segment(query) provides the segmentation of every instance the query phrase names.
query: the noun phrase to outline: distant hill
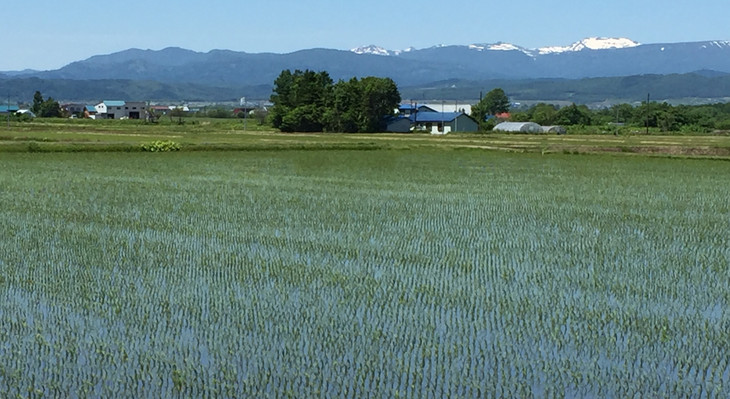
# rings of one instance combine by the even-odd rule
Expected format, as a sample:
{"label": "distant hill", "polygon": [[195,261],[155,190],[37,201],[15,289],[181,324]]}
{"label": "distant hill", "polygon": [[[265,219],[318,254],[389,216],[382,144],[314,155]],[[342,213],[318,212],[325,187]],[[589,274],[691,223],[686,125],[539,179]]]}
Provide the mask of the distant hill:
{"label": "distant hill", "polygon": [[[645,101],[647,94],[651,94],[652,101],[663,101],[687,103],[698,103],[727,101],[730,96],[730,74],[708,71],[695,73],[663,75],[639,75],[620,77],[573,79],[518,79],[468,80],[453,79],[419,85],[399,87],[403,100],[458,100],[474,102],[483,94],[496,87],[503,88],[512,101],[574,102],[580,104],[598,105],[602,103],[631,102]],[[272,83],[254,86],[234,85],[223,87],[189,83],[166,83],[136,80],[78,80],[62,79],[14,78],[0,80],[0,93],[5,92],[15,101],[30,101],[35,90],[41,91],[46,97],[50,96],[63,101],[95,101],[105,99],[188,102],[236,102],[242,97],[261,100],[268,99],[272,91]]]}
{"label": "distant hill", "polygon": [[730,72],[730,41],[654,44],[641,44],[626,38],[588,38],[569,45],[530,49],[507,43],[459,45],[392,51],[372,45],[351,50],[309,49],[286,54],[237,52],[225,50],[215,50],[204,53],[178,48],[155,50],[132,49],[75,62],[53,71],[35,71],[5,72],[0,77],[0,84],[25,99],[36,89],[62,99],[83,98],[135,98],[181,100],[198,99],[205,101],[236,99],[243,96],[267,98],[274,80],[283,69],[299,69],[326,70],[335,80],[369,76],[391,77],[399,85],[404,98],[477,98],[480,90],[501,86],[515,98],[563,99],[579,102],[594,102],[612,98],[639,100],[648,92],[657,93],[657,98],[730,98],[725,80]]}
{"label": "distant hill", "polygon": [[209,85],[251,85],[270,84],[283,69],[302,69],[327,70],[334,79],[348,79],[354,76],[389,76],[400,85],[420,85],[430,82],[451,79],[470,79],[474,80],[555,78],[572,79],[650,74],[680,74],[703,70],[730,73],[730,42],[722,41],[642,45],[627,39],[611,39],[589,38],[565,47],[549,47],[531,50],[505,43],[440,46],[420,50],[390,51],[373,46],[351,50],[311,49],[285,54],[236,52],[225,50],[215,50],[203,53],[177,48],[167,48],[159,51],[132,49],[108,55],[98,55],[82,61],[75,62],[54,71],[26,71],[12,76],[83,80],[110,79],[152,80],[168,83],[193,83]]}
{"label": "distant hill", "polygon": [[686,74],[654,75],[638,75],[619,77],[572,79],[543,79],[513,80],[505,79],[480,81],[462,80],[451,80],[433,83],[429,85],[404,87],[400,89],[403,98],[423,100],[428,99],[458,100],[463,99],[478,99],[480,94],[497,87],[504,89],[510,98],[517,101],[562,101],[589,104],[645,101],[648,93],[652,101],[685,102],[697,103],[725,101],[730,97],[730,74],[710,71],[703,71]]}
{"label": "distant hill", "polygon": [[250,98],[265,99],[271,95],[271,85],[224,87],[218,87],[187,83],[181,83],[175,84],[150,81],[115,79],[83,80],[25,78],[10,79],[0,80],[0,91],[7,94],[14,101],[28,102],[32,100],[33,94],[36,90],[41,91],[45,97],[51,97],[63,101],[99,101],[106,99],[188,102],[237,102],[244,95]]}

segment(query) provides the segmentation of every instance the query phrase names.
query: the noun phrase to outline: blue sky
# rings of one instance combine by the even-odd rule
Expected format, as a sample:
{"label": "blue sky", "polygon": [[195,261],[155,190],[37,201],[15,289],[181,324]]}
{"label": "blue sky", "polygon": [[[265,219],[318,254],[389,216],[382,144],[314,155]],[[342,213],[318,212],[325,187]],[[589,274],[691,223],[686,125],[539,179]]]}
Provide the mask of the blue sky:
{"label": "blue sky", "polygon": [[389,49],[422,48],[440,44],[460,44],[506,42],[530,48],[569,44],[589,36],[626,37],[642,43],[655,43],[730,39],[727,18],[730,5],[726,0],[706,0],[699,2],[664,0],[610,0],[602,2],[587,0],[565,0],[561,1],[525,0],[518,2],[477,1],[457,2],[422,0],[409,6],[404,2],[377,0],[365,2],[355,1],[315,0],[302,1],[280,0],[243,1],[221,0],[195,1],[181,0],[129,0],[122,2],[100,3],[33,1],[14,7],[4,7],[0,19],[0,33],[5,40],[0,61],[0,70],[53,69],[98,54],[106,54],[131,48],[158,49],[173,46],[206,52],[213,49],[228,49],[237,51],[282,53],[315,47],[347,49],[372,43]]}

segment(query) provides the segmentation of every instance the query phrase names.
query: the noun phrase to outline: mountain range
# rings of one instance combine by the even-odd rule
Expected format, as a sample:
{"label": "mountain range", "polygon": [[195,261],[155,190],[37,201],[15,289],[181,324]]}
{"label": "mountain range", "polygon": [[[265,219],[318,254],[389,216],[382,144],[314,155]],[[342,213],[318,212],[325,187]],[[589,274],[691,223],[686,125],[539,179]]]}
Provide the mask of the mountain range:
{"label": "mountain range", "polygon": [[310,49],[285,54],[236,52],[227,50],[215,50],[203,53],[174,47],[157,50],[131,49],[107,55],[99,55],[49,71],[24,71],[0,74],[0,81],[36,78],[45,81],[94,81],[115,80],[156,82],[158,91],[161,85],[171,85],[162,91],[171,96],[171,86],[218,88],[228,96],[233,88],[243,90],[248,87],[269,88],[283,69],[327,70],[334,80],[368,76],[391,77],[401,88],[430,87],[436,82],[455,80],[476,82],[502,80],[564,79],[569,80],[606,77],[619,77],[651,74],[655,75],[686,74],[701,71],[705,75],[725,76],[730,73],[730,41],[709,41],[684,43],[642,44],[626,38],[593,38],[582,39],[570,45],[529,49],[509,43],[478,43],[467,45],[441,45],[423,49],[389,50],[376,46],[365,46],[350,50]]}

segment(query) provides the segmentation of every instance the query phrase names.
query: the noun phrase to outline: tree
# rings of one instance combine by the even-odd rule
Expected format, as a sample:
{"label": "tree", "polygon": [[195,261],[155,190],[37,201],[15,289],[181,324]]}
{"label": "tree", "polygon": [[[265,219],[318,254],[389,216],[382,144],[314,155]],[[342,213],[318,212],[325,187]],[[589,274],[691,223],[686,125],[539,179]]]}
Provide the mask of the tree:
{"label": "tree", "polygon": [[360,123],[359,108],[359,101],[362,96],[360,83],[355,77],[348,81],[339,81],[334,87],[333,94],[325,116],[326,124],[326,130],[333,132],[338,132],[351,133],[358,132]]}
{"label": "tree", "polygon": [[569,106],[564,107],[557,111],[555,118],[555,122],[560,125],[591,125],[592,119],[591,111],[584,105],[579,106],[574,103]]}
{"label": "tree", "polygon": [[540,125],[547,126],[555,124],[555,120],[557,112],[557,107],[551,104],[539,103],[533,107],[530,111],[531,115],[530,120]]}
{"label": "tree", "polygon": [[395,83],[392,79],[388,78],[366,77],[360,81],[362,88],[362,98],[361,100],[363,107],[362,111],[363,115],[359,129],[360,132],[379,132],[385,130],[385,117],[393,115],[394,111],[402,99]]}
{"label": "tree", "polygon": [[317,132],[321,131],[354,132],[374,132],[383,131],[385,127],[385,117],[392,115],[400,102],[401,98],[394,80],[388,78],[368,77],[359,80],[355,78],[333,84],[332,80],[327,72],[297,71],[284,70],[274,82],[274,91],[270,99],[274,104],[270,111],[270,120],[273,126],[285,132]]}
{"label": "tree", "polygon": [[40,116],[41,112],[41,107],[44,101],[43,97],[40,91],[35,91],[33,99],[33,104],[31,108],[31,111],[35,114]]}
{"label": "tree", "polygon": [[348,81],[339,81],[334,88],[332,98],[327,110],[326,119],[326,127],[327,131],[350,132],[379,132],[385,130],[385,118],[393,114],[401,100],[400,94],[394,81],[388,78],[367,77],[360,80],[353,78]]}
{"label": "tree", "polygon": [[472,106],[471,116],[482,125],[488,115],[495,115],[509,111],[510,101],[502,88],[495,88],[489,92],[476,104]]}
{"label": "tree", "polygon": [[285,69],[274,82],[274,92],[270,98],[274,105],[271,110],[271,120],[274,127],[286,132],[300,131],[305,132],[315,132],[322,131],[324,126],[324,119],[327,104],[330,100],[334,83],[327,72],[315,72],[308,70],[303,71],[297,70],[293,73]]}

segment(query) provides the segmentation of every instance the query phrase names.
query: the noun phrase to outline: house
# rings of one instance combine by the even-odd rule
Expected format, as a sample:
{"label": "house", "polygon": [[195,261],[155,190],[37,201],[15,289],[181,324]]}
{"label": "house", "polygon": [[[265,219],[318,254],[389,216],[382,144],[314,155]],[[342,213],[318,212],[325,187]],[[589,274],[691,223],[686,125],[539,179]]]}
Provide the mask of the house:
{"label": "house", "polygon": [[543,133],[543,128],[539,124],[532,122],[503,122],[496,125],[493,130],[496,131],[508,132],[517,133],[524,133],[539,134]]}
{"label": "house", "polygon": [[19,107],[18,106],[10,105],[0,105],[0,114],[15,113],[19,111]]}
{"label": "house", "polygon": [[415,113],[426,112],[437,112],[436,110],[423,104],[405,103],[400,105],[398,109],[399,114],[407,117]]}
{"label": "house", "polygon": [[125,102],[123,101],[109,100],[105,100],[95,106],[97,113],[97,117],[101,119],[116,119],[120,118],[125,115],[123,110]]}
{"label": "house", "polygon": [[147,106],[146,102],[135,101],[137,102],[126,102],[124,106],[125,116],[131,119],[138,119],[145,118],[147,114]]}
{"label": "house", "polygon": [[133,119],[140,119],[147,116],[147,106],[146,102],[129,102],[113,100],[105,100],[95,106],[97,114],[97,118],[106,119],[120,119],[124,118]]}
{"label": "house", "polygon": [[86,105],[83,114],[84,118],[96,119],[97,112],[96,107],[90,105]]}
{"label": "house", "polygon": [[434,134],[446,134],[450,132],[475,132],[479,130],[478,124],[472,117],[460,112],[418,112],[409,116],[412,125],[414,130],[424,130]]}
{"label": "house", "polygon": [[386,124],[385,132],[403,133],[407,133],[411,131],[411,121],[407,116],[395,115],[397,116],[388,117],[385,122]]}

